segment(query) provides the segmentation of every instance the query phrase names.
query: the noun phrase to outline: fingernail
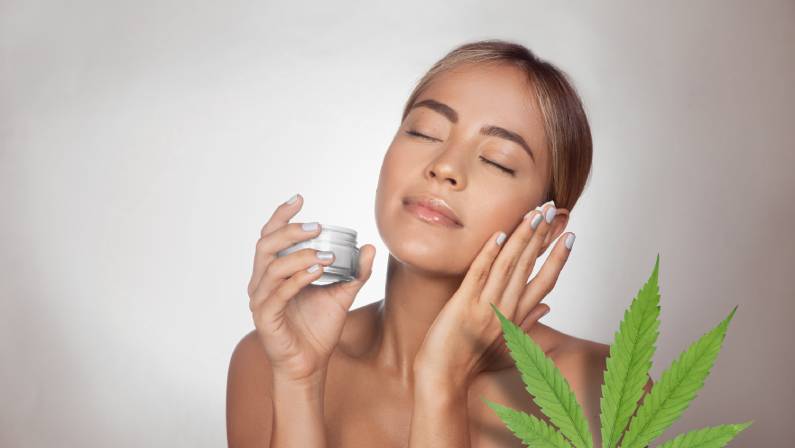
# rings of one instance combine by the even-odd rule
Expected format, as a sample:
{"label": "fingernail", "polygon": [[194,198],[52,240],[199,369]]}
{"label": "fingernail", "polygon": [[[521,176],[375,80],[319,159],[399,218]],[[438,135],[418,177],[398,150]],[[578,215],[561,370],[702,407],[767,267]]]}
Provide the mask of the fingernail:
{"label": "fingernail", "polygon": [[501,231],[497,237],[496,240],[496,244],[500,247],[507,237],[506,233]]}
{"label": "fingernail", "polygon": [[541,213],[539,213],[534,216],[531,222],[531,227],[532,229],[536,229],[542,220],[543,218]]}
{"label": "fingernail", "polygon": [[290,204],[292,204],[297,201],[298,197],[298,194],[294,194],[291,198],[286,201],[285,203],[289,205]]}
{"label": "fingernail", "polygon": [[547,210],[545,218],[547,223],[551,223],[556,213],[556,209],[553,204],[548,210]]}
{"label": "fingernail", "polygon": [[301,226],[303,231],[313,231],[317,230],[318,226],[318,222],[312,222],[308,223],[303,223]]}
{"label": "fingernail", "polygon": [[548,309],[542,313],[540,317],[539,315],[539,319],[549,313],[550,309]]}
{"label": "fingernail", "polygon": [[332,259],[334,255],[335,254],[331,251],[319,251],[315,254],[318,259],[325,260]]}
{"label": "fingernail", "polygon": [[576,237],[574,233],[569,233],[566,237],[566,238],[564,242],[567,248],[570,250],[572,249],[574,242]]}
{"label": "fingernail", "polygon": [[312,273],[316,272],[320,267],[320,265],[319,264],[315,264],[313,265],[307,269],[307,272]]}

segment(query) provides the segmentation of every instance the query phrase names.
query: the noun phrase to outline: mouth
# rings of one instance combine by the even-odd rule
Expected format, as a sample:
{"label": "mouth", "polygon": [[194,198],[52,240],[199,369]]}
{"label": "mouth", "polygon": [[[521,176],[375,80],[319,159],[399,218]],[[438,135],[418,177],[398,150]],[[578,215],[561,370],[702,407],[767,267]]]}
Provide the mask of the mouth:
{"label": "mouth", "polygon": [[408,197],[403,199],[403,205],[406,210],[417,218],[430,224],[438,225],[450,228],[461,228],[463,225],[452,209],[441,199],[427,196],[422,196],[418,197]]}

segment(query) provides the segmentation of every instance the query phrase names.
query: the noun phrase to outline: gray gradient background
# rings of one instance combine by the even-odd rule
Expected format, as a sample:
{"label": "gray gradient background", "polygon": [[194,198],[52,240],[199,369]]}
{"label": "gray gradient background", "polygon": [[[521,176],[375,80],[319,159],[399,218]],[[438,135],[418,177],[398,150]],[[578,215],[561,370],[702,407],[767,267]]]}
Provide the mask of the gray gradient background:
{"label": "gray gradient background", "polygon": [[704,426],[756,420],[731,446],[774,446],[795,438],[789,404],[795,400],[792,387],[795,248],[792,237],[794,174],[793,121],[795,53],[795,2],[688,2],[642,7],[633,2],[472,2],[312,3],[132,1],[123,3],[98,1],[0,1],[0,331],[0,444],[4,447],[60,447],[225,446],[225,390],[228,361],[235,343],[252,327],[246,292],[257,233],[276,206],[297,191],[307,199],[297,219],[356,227],[362,243],[376,243],[375,273],[352,306],[358,307],[382,297],[387,252],[375,228],[373,202],[380,163],[398,125],[401,109],[416,80],[443,54],[463,41],[504,37],[524,44],[571,74],[590,116],[595,145],[592,177],[567,229],[579,236],[558,285],[546,299],[552,310],[542,321],[569,334],[609,343],[631,299],[650,273],[657,253],[661,253],[661,328],[652,373],[655,380],[680,352],[740,305],[712,374],[685,414],[658,441]]}

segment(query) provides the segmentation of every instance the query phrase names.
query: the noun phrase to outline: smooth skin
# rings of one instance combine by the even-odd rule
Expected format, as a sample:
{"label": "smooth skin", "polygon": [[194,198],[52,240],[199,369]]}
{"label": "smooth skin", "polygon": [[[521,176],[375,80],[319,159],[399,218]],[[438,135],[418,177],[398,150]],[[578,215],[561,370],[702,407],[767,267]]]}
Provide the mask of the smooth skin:
{"label": "smooth skin", "polygon": [[[542,201],[549,178],[551,157],[533,87],[514,66],[466,66],[439,76],[414,102],[428,105],[413,108],[400,127],[384,157],[376,193],[375,216],[381,238],[389,250],[384,299],[350,310],[356,295],[371,274],[376,250],[372,244],[361,245],[359,276],[354,281],[323,286],[309,285],[322,274],[322,268],[309,273],[312,264],[327,265],[333,261],[316,259],[314,249],[302,249],[284,257],[275,257],[277,251],[320,234],[320,228],[308,231],[290,221],[303,206],[303,195],[278,207],[260,232],[248,294],[255,328],[238,343],[230,361],[227,396],[227,428],[230,447],[523,447],[480,397],[547,419],[531,400],[503,342],[499,321],[490,306],[491,302],[522,328],[556,364],[575,392],[600,446],[598,423],[600,387],[609,345],[569,336],[537,321],[551,307],[543,301],[557,282],[571,252],[564,244],[569,211],[547,203],[540,211],[533,209]],[[446,199],[463,224],[456,229],[428,223],[405,211],[403,198],[425,192]],[[514,141],[480,130],[491,124],[519,134],[531,149],[531,154]],[[537,259],[549,249],[549,256],[529,282]],[[538,213],[544,215],[534,230],[530,224]],[[496,244],[501,231],[507,238]]]}

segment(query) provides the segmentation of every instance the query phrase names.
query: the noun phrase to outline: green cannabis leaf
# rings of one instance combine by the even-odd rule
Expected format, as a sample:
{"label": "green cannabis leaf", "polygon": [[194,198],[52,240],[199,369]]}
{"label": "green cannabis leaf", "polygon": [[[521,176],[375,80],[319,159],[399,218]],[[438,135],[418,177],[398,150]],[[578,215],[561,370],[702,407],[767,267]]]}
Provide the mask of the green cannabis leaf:
{"label": "green cannabis leaf", "polygon": [[[604,448],[631,448],[645,448],[682,415],[703,385],[720,351],[729,325],[738,307],[734,308],[724,320],[685,350],[661,376],[649,393],[643,396],[658,333],[660,296],[658,287],[659,253],[651,275],[627,309],[611,346],[601,391],[600,409],[601,435]],[[528,447],[559,448],[593,448],[593,441],[583,411],[566,379],[536,343],[492,304],[494,310],[501,323],[506,344],[526,386],[534,401],[557,429],[534,416],[483,399],[497,414],[506,426]],[[726,446],[734,437],[754,422],[709,427],[684,433],[662,444],[657,448],[720,448]],[[638,407],[641,397],[644,402]]]}
{"label": "green cannabis leaf", "polygon": [[483,399],[498,415],[511,431],[528,446],[543,448],[571,448],[571,446],[561,434],[561,433],[551,426],[534,416]]}
{"label": "green cannabis leaf", "polygon": [[610,354],[606,362],[605,381],[601,388],[600,413],[602,444],[603,448],[615,448],[633,413],[643,393],[655,348],[659,324],[659,294],[658,283],[659,259],[658,255],[652,274],[646,283],[640,290],[625,314],[610,350]]}
{"label": "green cannabis leaf", "polygon": [[740,432],[751,425],[752,421],[741,424],[735,424],[716,426],[688,432],[680,435],[658,447],[659,448],[685,448],[689,447],[710,448],[719,448],[724,446]]}
{"label": "green cannabis leaf", "polygon": [[728,326],[737,308],[736,305],[729,316],[715,328],[690,346],[667,370],[662,373],[660,381],[654,385],[648,397],[646,397],[622,442],[622,448],[642,448],[661,434],[683,413],[702,386],[719,352]]}
{"label": "green cannabis leaf", "polygon": [[592,435],[591,435],[581,407],[578,402],[568,382],[555,365],[534,341],[515,324],[504,316],[492,302],[492,307],[499,317],[506,342],[512,357],[515,361],[527,390],[533,396],[533,400],[550,420],[554,424],[560,429],[561,433],[571,441],[576,448],[593,448]]}

